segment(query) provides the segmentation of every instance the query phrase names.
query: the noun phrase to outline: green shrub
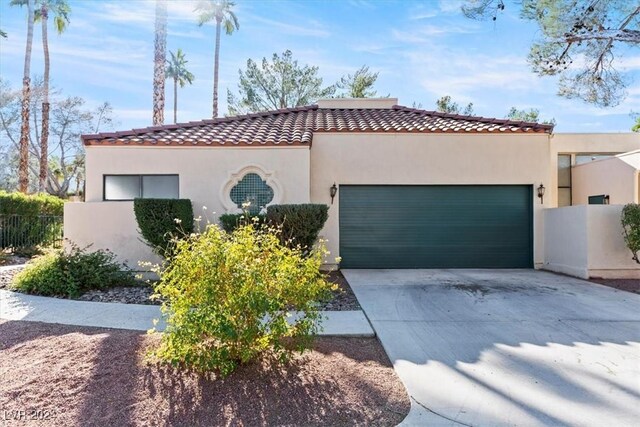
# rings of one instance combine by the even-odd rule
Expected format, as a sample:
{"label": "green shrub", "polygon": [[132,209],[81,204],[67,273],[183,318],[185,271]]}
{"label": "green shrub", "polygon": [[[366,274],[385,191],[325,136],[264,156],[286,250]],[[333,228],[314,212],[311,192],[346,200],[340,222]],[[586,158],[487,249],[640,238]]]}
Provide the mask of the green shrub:
{"label": "green shrub", "polygon": [[[287,360],[294,350],[302,351],[311,344],[312,335],[317,332],[320,315],[317,302],[328,297],[335,286],[327,282],[319,269],[326,251],[323,247],[317,248],[304,258],[301,251],[283,246],[274,230],[247,224],[228,234],[215,225],[209,225],[202,234],[193,234],[177,242],[174,255],[159,273],[160,279],[156,286],[156,293],[163,298],[163,311],[166,315],[167,326],[159,347],[154,353],[157,357],[174,365],[205,372],[212,370],[226,376],[239,365],[269,354],[282,361]],[[294,318],[288,317],[287,310],[299,311],[299,315]]]}
{"label": "green shrub", "polygon": [[53,251],[35,259],[14,277],[12,288],[19,291],[34,294],[50,296],[62,296],[74,298],[88,290],[97,289],[103,289],[116,286],[130,286],[136,283],[134,276],[126,267],[117,262],[112,252],[99,250],[91,253],[74,246],[68,253],[61,250]]}
{"label": "green shrub", "polygon": [[310,250],[313,246],[328,217],[328,206],[321,204],[287,204],[283,205],[273,205],[267,207],[266,219],[268,224],[282,228],[280,236],[283,242],[291,246],[299,246],[306,251]]}
{"label": "green shrub", "polygon": [[639,263],[640,261],[638,254],[640,251],[640,205],[636,204],[626,204],[622,211],[621,221],[623,229],[623,234],[625,242],[632,253],[633,254],[632,259]]}
{"label": "green shrub", "polygon": [[28,195],[17,192],[10,193],[0,190],[0,215],[11,215],[34,216],[42,215],[63,216],[64,201],[57,197],[43,193]]}
{"label": "green shrub", "polygon": [[247,213],[240,213],[236,214],[224,214],[220,216],[219,221],[222,228],[225,232],[231,233],[240,226],[245,224],[249,221],[255,225],[259,226],[265,223],[265,215],[258,214],[256,215],[251,215]]}
{"label": "green shrub", "polygon": [[24,249],[33,248],[40,245],[46,246],[58,243],[62,235],[62,220],[64,201],[57,197],[45,194],[26,195],[22,193],[8,193],[0,190],[0,248],[11,248]]}
{"label": "green shrub", "polygon": [[192,233],[194,229],[194,222],[192,205],[190,199],[141,199],[139,198],[134,200],[134,209],[135,215],[140,232],[147,244],[159,255],[166,258],[171,254],[173,245],[172,238]]}

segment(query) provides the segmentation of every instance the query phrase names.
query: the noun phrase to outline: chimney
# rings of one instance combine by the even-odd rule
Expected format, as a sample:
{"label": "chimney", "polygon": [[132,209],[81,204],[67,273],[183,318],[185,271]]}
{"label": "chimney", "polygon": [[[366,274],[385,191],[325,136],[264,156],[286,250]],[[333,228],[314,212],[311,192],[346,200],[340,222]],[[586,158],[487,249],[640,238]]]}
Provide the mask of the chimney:
{"label": "chimney", "polygon": [[317,101],[318,108],[323,109],[389,109],[398,104],[398,98],[330,98],[328,99],[321,99]]}

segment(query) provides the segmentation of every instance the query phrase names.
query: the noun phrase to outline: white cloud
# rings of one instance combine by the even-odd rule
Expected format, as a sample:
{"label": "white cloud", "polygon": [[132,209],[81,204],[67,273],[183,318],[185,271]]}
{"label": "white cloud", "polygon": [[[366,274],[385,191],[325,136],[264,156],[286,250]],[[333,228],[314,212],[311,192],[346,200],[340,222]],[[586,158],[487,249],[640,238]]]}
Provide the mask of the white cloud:
{"label": "white cloud", "polygon": [[470,22],[462,25],[458,24],[446,23],[438,25],[432,24],[427,24],[408,29],[391,29],[391,35],[394,40],[402,43],[415,44],[431,43],[433,39],[442,36],[458,34],[469,34],[478,32],[481,28],[475,23]]}
{"label": "white cloud", "polygon": [[375,1],[367,0],[348,0],[348,4],[353,7],[358,8],[375,9],[376,7],[376,3]]}
{"label": "white cloud", "polygon": [[296,25],[284,22],[282,22],[258,16],[252,16],[251,20],[263,25],[265,25],[275,29],[284,34],[296,36],[304,36],[324,38],[328,37],[332,34],[317,21],[309,21],[306,26]]}

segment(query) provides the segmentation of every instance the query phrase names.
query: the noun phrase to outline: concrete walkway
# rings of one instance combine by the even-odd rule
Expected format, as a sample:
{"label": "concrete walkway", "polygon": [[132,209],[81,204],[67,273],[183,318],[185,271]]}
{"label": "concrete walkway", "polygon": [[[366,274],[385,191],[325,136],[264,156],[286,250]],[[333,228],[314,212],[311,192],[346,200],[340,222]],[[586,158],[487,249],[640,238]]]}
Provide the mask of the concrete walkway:
{"label": "concrete walkway", "polygon": [[344,273],[412,399],[412,408],[402,425],[457,426],[538,425],[636,426],[640,417],[640,296],[580,280],[533,270],[345,270]]}
{"label": "concrete walkway", "polygon": [[[28,295],[4,290],[0,290],[0,319],[11,320],[34,321],[49,323],[146,331],[154,326],[154,319],[160,319],[156,328],[163,331],[165,326],[158,306],[114,303],[88,302]],[[324,311],[325,319],[321,324],[323,329],[318,335],[325,336],[342,336],[373,337],[374,333],[363,311]]]}

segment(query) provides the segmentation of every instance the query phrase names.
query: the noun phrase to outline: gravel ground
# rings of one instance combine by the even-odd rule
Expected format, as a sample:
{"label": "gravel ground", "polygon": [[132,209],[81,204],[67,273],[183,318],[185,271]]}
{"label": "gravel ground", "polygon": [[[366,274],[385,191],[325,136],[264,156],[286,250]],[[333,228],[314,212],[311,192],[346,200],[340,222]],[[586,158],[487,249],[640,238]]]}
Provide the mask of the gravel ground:
{"label": "gravel ground", "polygon": [[153,289],[149,286],[138,286],[136,287],[117,287],[104,290],[96,290],[86,292],[78,298],[78,300],[100,302],[112,302],[133,304],[156,305],[160,305],[161,301],[149,299],[153,293]]}
{"label": "gravel ground", "polygon": [[[179,371],[145,361],[144,356],[147,350],[157,342],[158,337],[129,331],[77,327],[29,322],[0,322],[0,425],[95,426],[216,426],[220,425],[253,426],[303,425],[308,426],[397,425],[408,413],[410,402],[403,386],[395,374],[379,342],[373,338],[325,338],[317,340],[314,349],[285,367],[261,363],[245,365],[224,380]],[[19,411],[48,417],[48,421],[5,421],[2,417],[10,417]]]}
{"label": "gravel ground", "polygon": [[[110,302],[151,305],[159,305],[161,301],[149,299],[154,292],[150,286],[138,286],[134,287],[117,287],[104,290],[89,291],[80,296],[77,300],[100,302]],[[334,294],[333,299],[327,302],[322,304],[322,310],[333,310],[338,311],[359,310],[360,306],[348,283],[340,271],[328,273],[328,280],[339,285],[339,289]],[[14,268],[7,268],[0,270],[0,289],[8,287],[14,275],[24,267],[18,266]]]}
{"label": "gravel ground", "polygon": [[640,294],[640,279],[590,279],[590,281],[614,288],[620,290],[638,294]]}
{"label": "gravel ground", "polygon": [[0,266],[0,289],[4,289],[8,288],[13,278],[18,272],[22,270],[23,266],[22,265],[16,266]]}
{"label": "gravel ground", "polygon": [[30,258],[16,255],[9,254],[5,252],[0,252],[0,266],[6,266],[24,264],[30,260]]}

